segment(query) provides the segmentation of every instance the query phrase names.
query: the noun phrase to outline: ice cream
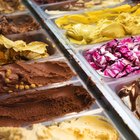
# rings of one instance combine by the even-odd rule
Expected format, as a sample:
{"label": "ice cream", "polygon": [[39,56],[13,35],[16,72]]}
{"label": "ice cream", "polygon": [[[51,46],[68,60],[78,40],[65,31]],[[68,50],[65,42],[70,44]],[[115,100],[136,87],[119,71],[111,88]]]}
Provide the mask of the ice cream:
{"label": "ice cream", "polygon": [[48,57],[49,55],[47,51],[47,47],[49,45],[43,42],[35,41],[34,41],[27,44],[27,43],[21,40],[13,41],[7,38],[2,35],[0,35],[0,65],[3,65],[9,63],[15,62],[17,60],[29,60],[43,58]]}
{"label": "ice cream", "polygon": [[84,55],[85,58],[89,63],[97,72],[103,76],[113,78],[117,78],[124,77],[131,74],[139,74],[140,72],[140,48],[139,50],[140,44],[140,36],[136,36],[138,37],[132,37],[126,38],[119,40],[116,39],[112,41],[106,43],[99,47],[90,49],[85,51],[83,55]]}
{"label": "ice cream", "polygon": [[119,138],[118,132],[116,130],[107,120],[107,119],[101,116],[83,116],[81,117],[76,119],[68,120],[70,121],[65,121],[55,125],[46,127],[43,125],[39,124],[33,125],[33,127],[29,129],[25,128],[21,128],[5,127],[0,127],[0,135],[2,139],[3,140],[11,139],[14,140],[38,140],[67,140],[65,139],[70,140],[118,140]]}
{"label": "ice cream", "polygon": [[46,86],[53,83],[63,82],[70,79],[75,76],[75,75],[67,64],[68,63],[66,63],[62,61],[53,61],[29,63],[24,63],[19,61],[13,64],[11,64],[0,67],[0,93],[12,93],[14,94],[20,91],[35,88],[42,86]]}
{"label": "ice cream", "polygon": [[64,115],[68,113],[77,112],[87,109],[91,106],[94,101],[94,100],[89,94],[82,86],[71,85],[67,85],[65,86],[43,90],[30,90],[26,92],[14,94],[1,94],[0,99],[0,126],[19,126],[28,125],[32,123],[45,121],[53,119]]}
{"label": "ice cream", "polygon": [[96,6],[103,6],[114,5],[124,1],[125,0],[103,0],[105,1],[97,0],[75,0],[73,1],[64,3],[60,5],[52,5],[51,7],[51,5],[46,8],[45,12],[48,14],[53,15],[57,14],[61,14],[65,13],[69,11],[76,11],[85,9],[94,7],[94,6],[98,7]]}
{"label": "ice cream", "polygon": [[94,5],[97,4],[101,4],[101,1],[99,1],[95,2],[91,0],[89,1],[80,0],[76,0],[76,1],[69,2],[59,5],[54,6],[56,5],[52,5],[52,9],[51,6],[46,9],[45,12],[48,14],[53,15],[57,14],[61,14],[65,13],[69,11],[76,11],[81,10],[86,8],[90,8]]}
{"label": "ice cream", "polygon": [[122,87],[118,93],[119,96],[128,108],[135,114],[138,119],[140,119],[140,79],[138,79],[134,81],[127,85]]}
{"label": "ice cream", "polygon": [[67,0],[34,0],[36,3],[41,4],[46,4],[58,2],[65,1]]}
{"label": "ice cream", "polygon": [[30,16],[25,14],[25,15],[14,17],[2,16],[0,16],[0,33],[4,35],[8,35],[13,34],[23,33],[35,30],[38,30],[40,27],[38,23]]}
{"label": "ice cream", "polygon": [[116,38],[120,38],[129,35],[133,35],[140,34],[140,9],[140,5],[135,5],[137,6],[132,7],[129,5],[124,5],[114,8],[110,8],[102,10],[90,12],[86,12],[82,14],[68,15],[59,18],[55,20],[55,22],[59,28],[65,29],[66,31],[66,35],[71,42],[77,44],[91,44],[104,41],[110,40]]}
{"label": "ice cream", "polygon": [[21,0],[0,0],[0,14],[3,13],[12,13],[16,11],[24,11],[25,9],[24,5],[21,3]]}

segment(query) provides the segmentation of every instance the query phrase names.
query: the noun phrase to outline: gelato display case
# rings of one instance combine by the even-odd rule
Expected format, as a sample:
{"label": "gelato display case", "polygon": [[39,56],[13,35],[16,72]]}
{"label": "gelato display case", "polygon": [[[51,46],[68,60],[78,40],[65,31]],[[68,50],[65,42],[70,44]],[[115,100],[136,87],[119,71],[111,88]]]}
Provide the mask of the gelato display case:
{"label": "gelato display case", "polygon": [[33,139],[40,140],[58,139],[65,140],[104,140],[135,140],[140,139],[140,121],[139,123],[140,115],[139,81],[140,69],[139,58],[140,36],[139,38],[140,5],[132,3],[132,1],[122,0],[69,0],[65,1],[49,0],[21,0],[10,1],[0,1],[0,94],[0,139],[5,140],[29,140]]}

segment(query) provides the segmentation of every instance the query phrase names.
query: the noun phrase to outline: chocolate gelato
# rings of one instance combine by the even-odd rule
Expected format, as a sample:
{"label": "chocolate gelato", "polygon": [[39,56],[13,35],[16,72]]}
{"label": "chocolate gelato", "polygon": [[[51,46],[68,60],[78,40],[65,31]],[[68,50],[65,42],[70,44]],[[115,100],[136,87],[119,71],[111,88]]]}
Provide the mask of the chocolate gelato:
{"label": "chocolate gelato", "polygon": [[118,93],[119,96],[128,108],[136,115],[139,120],[140,118],[140,79],[136,79],[138,80],[134,81],[128,85],[123,87]]}
{"label": "chocolate gelato", "polygon": [[23,15],[21,16],[14,17],[2,16],[0,18],[0,34],[7,35],[13,34],[24,33],[35,30],[38,30],[40,27],[38,23],[29,15]]}
{"label": "chocolate gelato", "polygon": [[21,0],[0,0],[0,14],[3,13],[3,14],[6,13],[12,13],[16,11],[24,11],[25,9],[24,5],[21,3]]}
{"label": "chocolate gelato", "polygon": [[19,126],[28,125],[35,122],[51,120],[51,119],[62,116],[68,113],[77,112],[79,112],[90,107],[94,101],[94,100],[85,89],[81,86],[68,85],[62,87],[45,90],[39,90],[29,91],[25,93],[14,94],[10,94],[4,98],[1,95],[0,102],[0,126]]}
{"label": "chocolate gelato", "polygon": [[0,93],[9,93],[7,92],[14,93],[20,91],[26,90],[32,88],[40,87],[41,86],[45,86],[49,84],[61,82],[68,80],[74,76],[76,76],[75,75],[67,64],[68,63],[66,63],[62,61],[49,61],[45,62],[31,63],[29,64],[21,62],[15,62],[17,63],[7,65],[0,67]]}

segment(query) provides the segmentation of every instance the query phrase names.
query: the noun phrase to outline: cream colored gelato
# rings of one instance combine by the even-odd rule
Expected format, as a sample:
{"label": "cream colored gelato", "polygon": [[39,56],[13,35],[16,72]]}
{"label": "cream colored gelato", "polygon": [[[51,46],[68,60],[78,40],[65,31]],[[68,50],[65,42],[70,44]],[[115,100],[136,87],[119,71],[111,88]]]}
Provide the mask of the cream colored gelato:
{"label": "cream colored gelato", "polygon": [[3,140],[32,140],[67,140],[65,139],[70,140],[118,140],[119,138],[117,131],[114,128],[106,119],[100,116],[84,116],[77,119],[75,119],[51,126],[47,127],[44,126],[39,124],[35,125],[34,125],[32,129],[21,128],[3,127],[0,128],[0,136],[2,139]]}

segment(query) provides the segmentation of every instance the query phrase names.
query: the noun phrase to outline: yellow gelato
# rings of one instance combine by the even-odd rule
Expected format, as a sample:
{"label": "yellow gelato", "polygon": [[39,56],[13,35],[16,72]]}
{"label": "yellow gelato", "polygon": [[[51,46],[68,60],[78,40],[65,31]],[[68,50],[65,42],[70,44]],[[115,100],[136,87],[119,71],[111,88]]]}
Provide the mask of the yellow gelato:
{"label": "yellow gelato", "polygon": [[55,20],[55,22],[59,28],[65,29],[66,31],[66,35],[72,43],[79,44],[90,44],[109,40],[122,37],[129,35],[133,35],[140,34],[140,5],[135,5],[137,6],[132,7],[129,5],[121,5],[123,6],[119,6],[119,7],[101,10],[96,11],[86,12],[82,14],[69,15],[61,17]]}
{"label": "yellow gelato", "polygon": [[22,40],[13,41],[9,39],[2,35],[0,35],[0,65],[1,65],[14,61],[19,60],[36,59],[43,58],[49,56],[48,51],[47,53],[47,48],[45,48],[49,45],[43,42],[35,41],[28,44]]}
{"label": "yellow gelato", "polygon": [[4,127],[0,127],[0,136],[2,139],[3,140],[32,140],[30,139],[35,140],[118,140],[119,138],[117,131],[114,128],[106,119],[100,116],[84,116],[77,119],[75,119],[68,121],[63,122],[52,126],[46,127],[40,124],[34,125],[32,129],[20,128]]}

